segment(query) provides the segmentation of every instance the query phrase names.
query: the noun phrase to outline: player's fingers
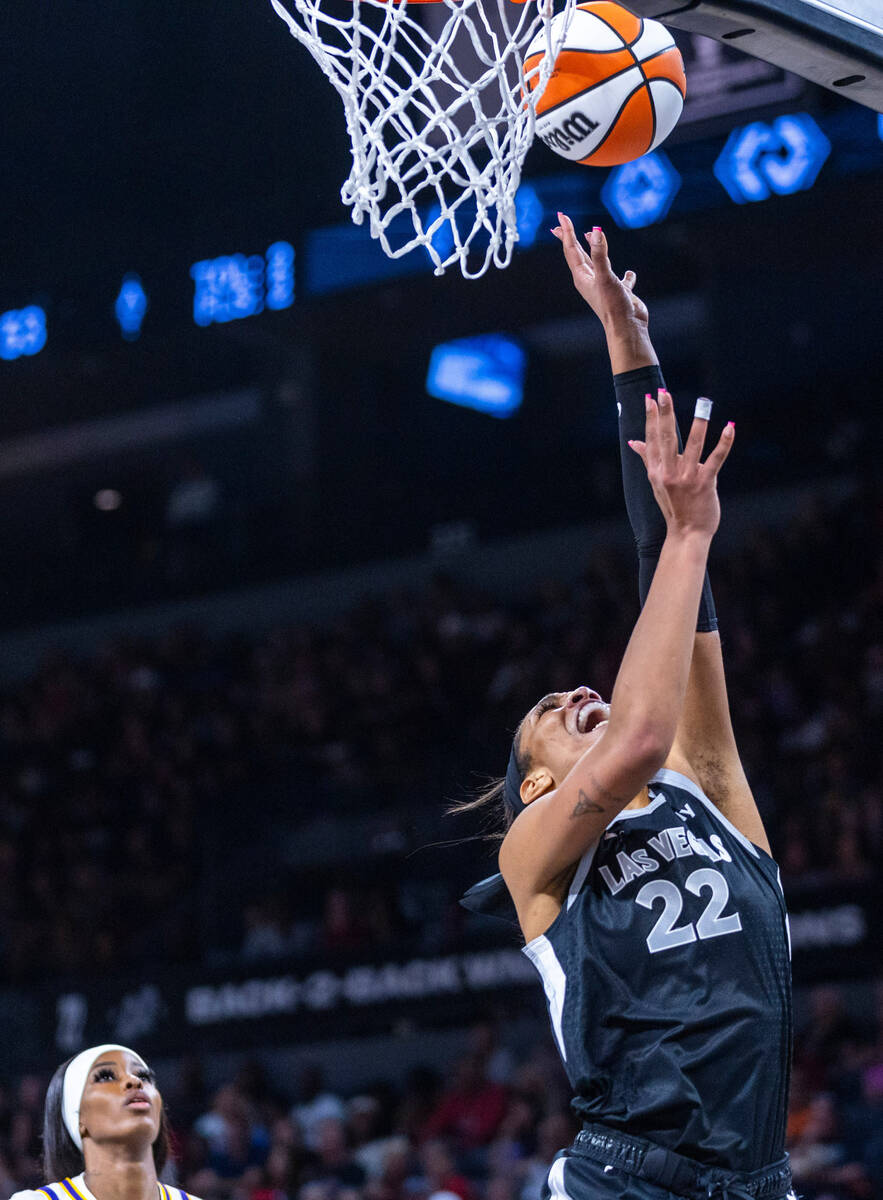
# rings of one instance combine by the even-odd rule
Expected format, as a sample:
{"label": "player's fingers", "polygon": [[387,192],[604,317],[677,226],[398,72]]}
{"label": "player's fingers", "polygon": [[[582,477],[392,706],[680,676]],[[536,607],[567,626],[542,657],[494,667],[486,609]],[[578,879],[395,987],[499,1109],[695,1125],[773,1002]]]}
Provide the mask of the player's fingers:
{"label": "player's fingers", "polygon": [[623,276],[621,281],[626,289],[632,292],[636,283],[636,273],[631,270],[627,270]]}
{"label": "player's fingers", "polygon": [[647,465],[647,448],[645,442],[638,440],[629,440],[627,444],[642,460],[645,466]]}
{"label": "player's fingers", "polygon": [[560,239],[563,246],[566,261],[572,270],[582,266],[590,265],[591,260],[579,244],[572,222],[566,214],[558,211],[559,226],[561,233]]}
{"label": "player's fingers", "polygon": [[604,274],[612,274],[608,256],[608,251],[606,238],[601,227],[593,227],[592,232],[586,235],[590,248],[591,260],[596,272]]}
{"label": "player's fingers", "polygon": [[696,402],[693,421],[684,450],[684,457],[697,464],[700,459],[706,436],[713,402],[704,397],[699,397]]}
{"label": "player's fingers", "polygon": [[669,466],[673,464],[678,452],[678,443],[676,422],[671,394],[666,389],[659,389],[657,395],[659,456],[664,466]]}
{"label": "player's fingers", "polygon": [[648,392],[645,396],[645,447],[643,457],[645,463],[648,467],[658,462],[660,456],[659,437],[659,416],[657,402]]}
{"label": "player's fingers", "polygon": [[735,431],[734,423],[730,421],[725,427],[716,446],[709,455],[704,465],[706,469],[717,475],[730,452],[734,443]]}

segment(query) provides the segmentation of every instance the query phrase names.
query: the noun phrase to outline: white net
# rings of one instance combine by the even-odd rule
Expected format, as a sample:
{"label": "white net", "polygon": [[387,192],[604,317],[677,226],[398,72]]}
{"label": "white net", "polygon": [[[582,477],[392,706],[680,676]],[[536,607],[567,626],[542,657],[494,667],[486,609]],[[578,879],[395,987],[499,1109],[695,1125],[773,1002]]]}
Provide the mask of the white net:
{"label": "white net", "polygon": [[[270,1],[295,38],[306,46],[342,98],[352,148],[352,169],[340,192],[357,225],[368,215],[370,232],[392,259],[424,246],[438,274],[457,262],[466,278],[478,278],[492,264],[507,266],[518,238],[516,199],[524,159],[534,135],[535,110],[565,34],[575,0],[559,0],[559,13],[567,14],[552,27],[552,0],[444,0],[431,4],[367,0],[308,0]],[[522,74],[524,50],[542,29],[546,54],[525,80]]]}

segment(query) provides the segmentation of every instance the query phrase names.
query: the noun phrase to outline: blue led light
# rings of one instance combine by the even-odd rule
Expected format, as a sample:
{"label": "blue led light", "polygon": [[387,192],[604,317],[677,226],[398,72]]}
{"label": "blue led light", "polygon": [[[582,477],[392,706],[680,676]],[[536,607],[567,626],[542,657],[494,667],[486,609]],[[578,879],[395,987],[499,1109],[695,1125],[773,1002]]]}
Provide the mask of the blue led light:
{"label": "blue led light", "polygon": [[437,398],[499,418],[510,417],[521,406],[526,358],[524,350],[513,338],[501,334],[486,334],[437,345],[431,353],[426,384],[428,393]]}
{"label": "blue led light", "polygon": [[268,309],[279,310],[291,307],[295,297],[295,277],[294,273],[295,253],[294,249],[289,243],[280,241],[270,246],[266,253],[266,305]]}
{"label": "blue led light", "polygon": [[45,346],[47,339],[47,327],[45,310],[35,305],[31,305],[19,310],[10,310],[0,314],[0,358],[10,361],[23,356],[32,356],[38,354]]}
{"label": "blue led light", "polygon": [[516,226],[518,233],[520,246],[527,248],[535,243],[538,230],[544,216],[544,209],[536,190],[533,186],[523,182],[516,192],[515,199]]}
{"label": "blue led light", "polygon": [[282,241],[271,244],[265,256],[236,254],[201,261],[194,264],[190,272],[195,284],[193,307],[194,322],[202,326],[242,319],[256,315],[265,309],[279,310],[291,307],[295,297],[295,251],[291,244]]}
{"label": "blue led light", "polygon": [[882,142],[883,140],[883,113],[877,115],[877,130],[878,136]]}
{"label": "blue led light", "polygon": [[114,306],[115,315],[124,338],[130,341],[136,340],[140,334],[142,323],[148,307],[148,299],[139,276],[130,272],[124,278]]}
{"label": "blue led light", "polygon": [[831,151],[831,143],[810,115],[799,113],[778,117],[770,124],[758,121],[733,131],[714,165],[714,174],[736,203],[757,202],[769,198],[772,194],[785,195],[811,188]]}
{"label": "blue led light", "polygon": [[634,161],[614,169],[607,178],[601,192],[603,202],[621,228],[641,228],[661,220],[667,213],[681,185],[680,176],[662,151],[654,151]]}
{"label": "blue led light", "polygon": [[264,277],[265,265],[263,256],[235,254],[195,263],[190,272],[195,284],[193,307],[194,322],[202,326],[247,318],[261,312],[264,306]]}

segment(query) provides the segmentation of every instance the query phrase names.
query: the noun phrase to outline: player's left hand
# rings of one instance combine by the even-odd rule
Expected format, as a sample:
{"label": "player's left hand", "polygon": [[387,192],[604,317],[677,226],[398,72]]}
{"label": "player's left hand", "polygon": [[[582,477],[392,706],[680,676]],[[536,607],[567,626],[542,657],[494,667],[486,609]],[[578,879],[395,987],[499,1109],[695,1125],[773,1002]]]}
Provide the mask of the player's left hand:
{"label": "player's left hand", "polygon": [[646,329],[650,320],[647,307],[634,292],[636,273],[628,269],[620,279],[613,271],[608,258],[606,237],[598,227],[585,236],[589,250],[582,247],[576,236],[572,221],[565,213],[558,213],[560,224],[551,230],[562,244],[565,258],[577,290],[600,319],[607,331],[628,323],[636,323]]}

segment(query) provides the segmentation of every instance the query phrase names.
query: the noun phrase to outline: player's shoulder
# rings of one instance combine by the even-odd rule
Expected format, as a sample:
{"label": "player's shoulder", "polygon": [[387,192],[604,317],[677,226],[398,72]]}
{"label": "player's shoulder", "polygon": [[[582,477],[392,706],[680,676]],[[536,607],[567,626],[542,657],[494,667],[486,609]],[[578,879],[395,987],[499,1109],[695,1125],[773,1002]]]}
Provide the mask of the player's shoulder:
{"label": "player's shoulder", "polygon": [[76,1200],[76,1179],[66,1179],[44,1184],[33,1190],[24,1190],[14,1193],[10,1200],[71,1200],[72,1196]]}
{"label": "player's shoulder", "polygon": [[75,1198],[76,1194],[74,1189],[76,1180],[66,1179],[46,1184],[34,1190],[23,1190],[13,1194],[10,1200],[71,1200],[72,1193]]}
{"label": "player's shoulder", "polygon": [[160,1183],[159,1187],[162,1200],[200,1200],[200,1198],[176,1186],[168,1184]]}

